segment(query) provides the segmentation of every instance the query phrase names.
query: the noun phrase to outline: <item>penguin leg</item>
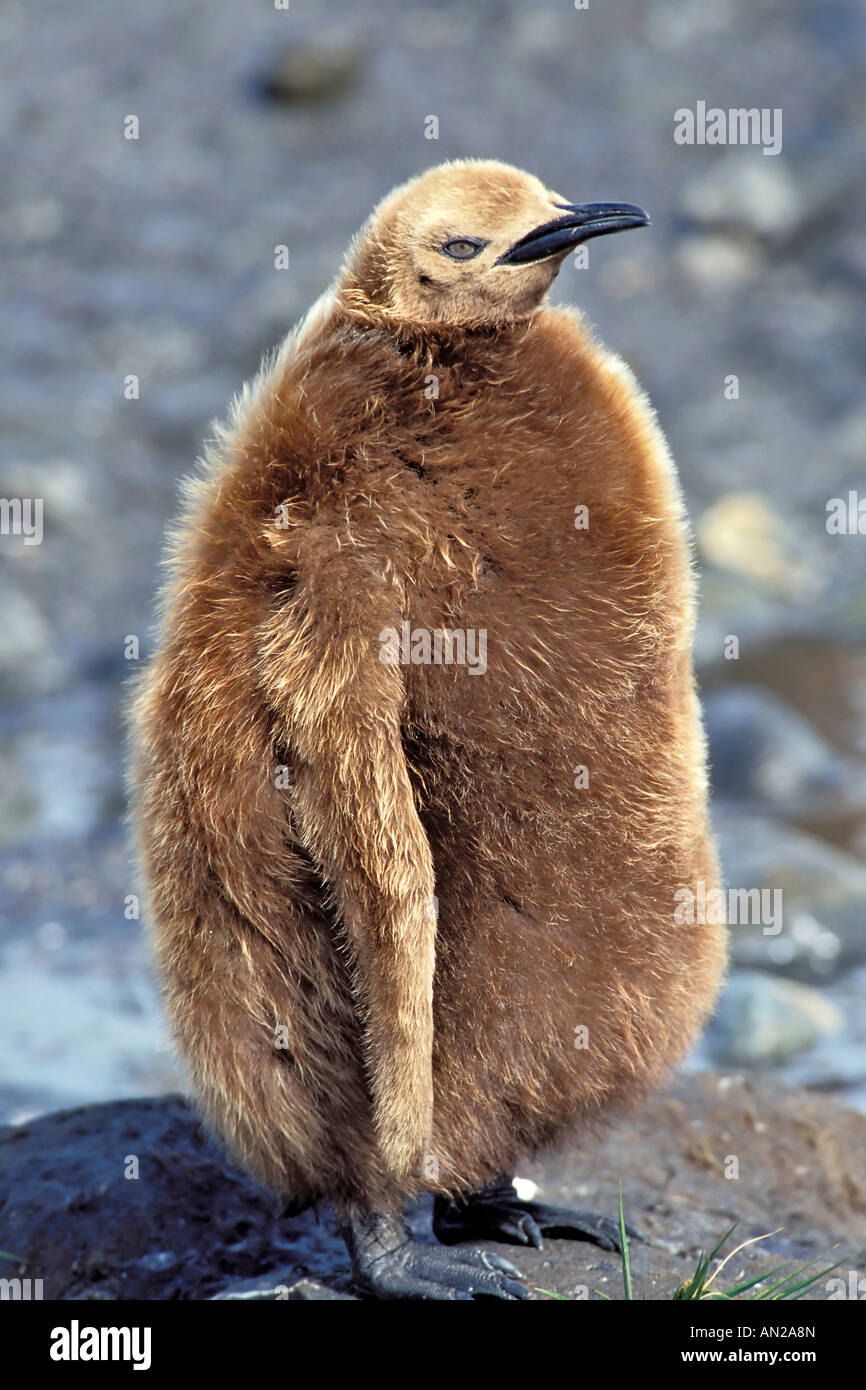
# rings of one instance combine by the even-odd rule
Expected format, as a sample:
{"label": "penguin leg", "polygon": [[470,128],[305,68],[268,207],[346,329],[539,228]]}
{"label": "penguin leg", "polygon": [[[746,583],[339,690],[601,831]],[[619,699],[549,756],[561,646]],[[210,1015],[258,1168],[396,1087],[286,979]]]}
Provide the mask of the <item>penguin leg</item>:
{"label": "penguin leg", "polygon": [[[486,1239],[543,1248],[543,1236],[589,1241],[607,1250],[622,1252],[619,1225],[614,1219],[579,1210],[567,1209],[518,1198],[511,1179],[503,1175],[488,1187],[461,1200],[437,1196],[434,1202],[433,1230],[440,1242],[449,1246],[468,1239]],[[627,1224],[626,1233],[631,1239],[644,1240],[644,1236]]]}
{"label": "penguin leg", "polygon": [[370,1212],[345,1218],[339,1227],[350,1254],[354,1278],[360,1289],[381,1299],[402,1299],[456,1301],[470,1301],[476,1298],[496,1298],[513,1301],[530,1298],[530,1293],[519,1270],[497,1255],[472,1249],[458,1252],[415,1241],[403,1217]]}

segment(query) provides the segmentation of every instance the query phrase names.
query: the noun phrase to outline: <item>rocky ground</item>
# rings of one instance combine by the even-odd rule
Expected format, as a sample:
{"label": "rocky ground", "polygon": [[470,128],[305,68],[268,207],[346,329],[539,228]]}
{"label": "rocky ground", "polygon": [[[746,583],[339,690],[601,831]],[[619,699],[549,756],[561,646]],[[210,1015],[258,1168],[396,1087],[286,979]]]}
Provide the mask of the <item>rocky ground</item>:
{"label": "rocky ground", "polygon": [[[6,1249],[18,1259],[2,1272],[42,1281],[45,1299],[358,1298],[330,1209],[287,1215],[223,1160],[181,1098],[120,1101],[56,1114],[0,1131],[0,1228]],[[726,1290],[751,1277],[780,1275],[809,1260],[821,1271],[838,1266],[804,1296],[824,1299],[850,1289],[866,1267],[866,1117],[831,1100],[734,1075],[707,1074],[682,1080],[603,1140],[540,1164],[527,1173],[546,1201],[616,1215],[620,1181],[627,1218],[647,1239],[630,1243],[634,1297],[669,1300],[694,1271],[701,1250],[710,1251],[736,1221],[737,1226],[723,1253],[754,1236],[770,1237],[738,1253],[718,1276],[715,1286]],[[506,1250],[539,1298],[596,1299],[624,1297],[620,1257],[584,1243],[548,1239],[542,1251],[510,1247]],[[429,1240],[429,1209],[422,1205],[411,1216],[418,1237]]]}
{"label": "rocky ground", "polygon": [[[0,536],[3,595],[0,658],[0,962],[9,990],[0,1018],[0,1116],[19,1121],[60,1107],[170,1092],[183,1083],[163,1037],[140,924],[127,900],[137,890],[124,832],[122,705],[130,635],[146,659],[162,530],[212,417],[328,281],[351,234],[386,187],[436,161],[465,154],[498,156],[529,168],[574,198],[625,197],[651,209],[654,230],[618,244],[593,243],[588,270],[565,265],[555,296],[578,303],[645,382],[674,448],[695,526],[703,596],[696,648],[711,740],[717,825],[729,884],[784,893],[782,930],[734,926],[732,982],[691,1066],[745,1067],[828,1091],[865,1108],[866,843],[866,538],[827,533],[827,501],[865,488],[862,374],[866,346],[863,153],[866,16],[858,0],[686,0],[678,6],[622,0],[580,11],[552,0],[362,6],[294,0],[288,11],[250,0],[159,0],[131,9],[96,0],[38,10],[10,0],[0,17],[0,141],[4,162],[6,308],[0,350],[0,425],[4,440],[3,495],[44,498],[43,544]],[[784,109],[783,152],[675,145],[672,112],[696,101]],[[274,246],[289,246],[289,270],[274,269]],[[128,116],[138,117],[138,140],[123,139]],[[127,377],[138,377],[138,399],[124,397]]]}

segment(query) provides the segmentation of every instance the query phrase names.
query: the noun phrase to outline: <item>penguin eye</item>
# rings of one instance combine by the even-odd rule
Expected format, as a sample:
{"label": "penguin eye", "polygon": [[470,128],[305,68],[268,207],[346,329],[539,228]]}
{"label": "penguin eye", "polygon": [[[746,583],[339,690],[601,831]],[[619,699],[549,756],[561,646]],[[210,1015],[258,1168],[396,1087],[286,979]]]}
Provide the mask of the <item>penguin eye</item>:
{"label": "penguin eye", "polygon": [[439,249],[445,254],[456,260],[467,260],[477,256],[487,243],[479,239],[465,237],[461,238],[455,238],[445,242]]}

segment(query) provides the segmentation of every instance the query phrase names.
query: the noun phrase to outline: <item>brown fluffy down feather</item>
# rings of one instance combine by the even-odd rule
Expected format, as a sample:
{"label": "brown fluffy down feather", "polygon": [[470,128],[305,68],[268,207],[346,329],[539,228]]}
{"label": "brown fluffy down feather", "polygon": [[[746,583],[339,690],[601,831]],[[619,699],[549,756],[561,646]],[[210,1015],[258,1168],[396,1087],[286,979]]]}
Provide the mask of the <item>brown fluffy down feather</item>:
{"label": "brown fluffy down feather", "polygon": [[[680,495],[662,436],[629,371],[594,342],[577,314],[543,302],[558,264],[511,272],[503,302],[456,288],[448,321],[437,320],[426,281],[413,318],[406,226],[440,191],[451,206],[473,207],[507,240],[539,223],[552,195],[527,175],[498,164],[447,165],[390,196],[365,229],[338,282],[241,397],[189,492],[171,552],[160,648],[135,693],[135,811],[157,956],[174,1031],[208,1122],[261,1182],[300,1201],[326,1195],[342,1209],[391,1207],[418,1190],[465,1191],[514,1166],[531,1151],[601,1119],[645,1091],[683,1054],[709,1010],[723,964],[722,927],[674,922],[676,889],[717,878],[706,814],[705,748],[692,677],[693,580]],[[487,672],[456,664],[387,664],[380,659],[382,632],[410,628],[487,631]],[[575,507],[588,507],[589,529],[575,529]],[[576,787],[576,768],[588,768],[589,787]]]}

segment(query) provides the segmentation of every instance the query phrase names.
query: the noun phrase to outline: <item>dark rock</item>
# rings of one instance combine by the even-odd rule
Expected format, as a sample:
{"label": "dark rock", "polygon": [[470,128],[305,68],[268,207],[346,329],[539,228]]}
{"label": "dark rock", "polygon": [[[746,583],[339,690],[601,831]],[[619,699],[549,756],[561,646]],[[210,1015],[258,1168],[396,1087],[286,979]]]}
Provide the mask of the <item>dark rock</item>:
{"label": "dark rock", "polygon": [[260,81],[260,91],[269,99],[291,105],[328,100],[345,94],[358,84],[364,67],[365,49],[359,38],[351,35],[319,38],[313,43],[299,44],[282,54]]}
{"label": "dark rock", "polygon": [[[251,1279],[292,1260],[291,1281],[326,1268],[332,1277],[348,1268],[342,1243],[310,1211],[289,1221],[279,1216],[276,1201],[231,1166],[203,1130],[195,1114],[180,1097],[126,1101],[56,1113],[22,1126],[0,1130],[0,1247],[24,1258],[23,1270],[39,1270],[46,1298],[107,1297],[118,1299],[208,1298],[233,1279]],[[131,1158],[138,1159],[138,1178],[126,1178]]]}
{"label": "dark rock", "polygon": [[[175,1098],[120,1102],[49,1115],[29,1125],[0,1131],[0,1246],[21,1259],[3,1271],[10,1276],[42,1278],[47,1299],[344,1300],[353,1296],[346,1255],[328,1210],[280,1217],[273,1200],[227,1163],[183,1100]],[[531,1167],[542,1199],[615,1214],[621,1182],[627,1216],[649,1239],[631,1247],[636,1296],[667,1300],[693,1270],[700,1249],[709,1249],[735,1220],[738,1240],[784,1228],[767,1246],[751,1246],[726,1269],[725,1279],[774,1271],[781,1261],[822,1256],[838,1241],[843,1245],[826,1263],[841,1257],[846,1267],[862,1268],[866,1253],[866,1181],[862,1167],[866,1117],[829,1099],[754,1080],[707,1074],[684,1077],[605,1138],[553,1155]],[[552,1292],[566,1298],[622,1297],[619,1257],[588,1245],[548,1240],[543,1251],[508,1249],[540,1299]],[[123,1177],[131,1154],[139,1159],[139,1178]],[[430,1212],[422,1203],[413,1219],[421,1232]]]}

